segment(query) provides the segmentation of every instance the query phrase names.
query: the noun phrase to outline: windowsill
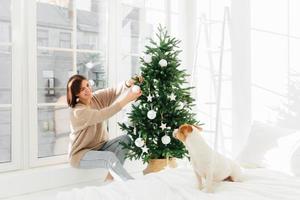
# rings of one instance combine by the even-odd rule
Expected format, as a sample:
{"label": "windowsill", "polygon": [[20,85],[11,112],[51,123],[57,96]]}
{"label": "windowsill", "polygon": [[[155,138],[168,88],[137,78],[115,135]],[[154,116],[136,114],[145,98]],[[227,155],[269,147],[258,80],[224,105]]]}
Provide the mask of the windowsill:
{"label": "windowsill", "polygon": [[[51,166],[41,167],[4,173],[0,173],[0,198],[7,198],[15,196],[20,195],[37,192],[45,190],[53,189],[85,182],[104,180],[107,174],[107,169],[77,169],[72,167],[68,164],[60,164]],[[125,167],[130,174],[134,174],[142,177],[142,172],[146,167],[147,164],[143,164],[142,161],[126,161]],[[185,159],[178,159],[177,162],[178,166],[186,166],[189,162]]]}
{"label": "windowsill", "polygon": [[14,196],[55,188],[73,184],[95,180],[99,180],[103,179],[106,175],[106,169],[94,169],[88,170],[76,169],[72,167],[68,164],[60,164],[62,165],[49,166],[11,172],[3,173],[0,174],[1,179],[0,180],[0,198],[6,198]]}
{"label": "windowsill", "polygon": [[[97,180],[104,180],[108,171],[104,169],[77,169],[72,167],[68,164],[60,164],[51,166],[41,167],[4,173],[0,173],[0,198],[6,198],[14,196],[27,194],[44,190],[52,189],[75,184]],[[126,161],[125,167],[131,174],[143,172],[142,171],[145,167],[141,161]]]}

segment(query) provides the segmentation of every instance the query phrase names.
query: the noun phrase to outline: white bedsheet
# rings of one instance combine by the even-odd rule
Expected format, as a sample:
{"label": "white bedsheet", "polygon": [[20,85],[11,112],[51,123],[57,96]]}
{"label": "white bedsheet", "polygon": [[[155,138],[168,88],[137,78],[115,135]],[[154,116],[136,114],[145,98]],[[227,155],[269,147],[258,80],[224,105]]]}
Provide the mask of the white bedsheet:
{"label": "white bedsheet", "polygon": [[81,189],[76,189],[66,192],[62,192],[57,195],[57,200],[197,200],[204,200],[208,199],[221,200],[264,200],[268,199],[277,200],[300,200],[300,178],[290,176],[266,169],[253,169],[244,171],[244,181],[240,183],[228,182],[223,182],[215,186],[215,192],[211,194],[203,192],[197,189],[196,179],[192,170],[188,168],[178,168],[176,169],[170,169],[157,173],[148,175],[131,181],[123,182],[113,182],[108,185],[88,187]]}

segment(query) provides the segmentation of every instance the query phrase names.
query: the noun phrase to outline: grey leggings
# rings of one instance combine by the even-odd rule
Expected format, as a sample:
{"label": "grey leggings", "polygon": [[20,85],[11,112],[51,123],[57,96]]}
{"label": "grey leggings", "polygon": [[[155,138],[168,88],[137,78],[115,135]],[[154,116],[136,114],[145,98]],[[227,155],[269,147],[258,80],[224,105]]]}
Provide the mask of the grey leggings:
{"label": "grey leggings", "polygon": [[126,135],[123,135],[106,142],[102,148],[98,150],[92,150],[87,152],[83,157],[80,162],[80,163],[79,167],[83,169],[101,168],[105,168],[108,169],[114,178],[125,181],[134,178],[121,166],[124,164],[126,151],[128,150],[122,149],[122,147],[119,143],[121,142],[128,143],[130,142],[130,138]]}

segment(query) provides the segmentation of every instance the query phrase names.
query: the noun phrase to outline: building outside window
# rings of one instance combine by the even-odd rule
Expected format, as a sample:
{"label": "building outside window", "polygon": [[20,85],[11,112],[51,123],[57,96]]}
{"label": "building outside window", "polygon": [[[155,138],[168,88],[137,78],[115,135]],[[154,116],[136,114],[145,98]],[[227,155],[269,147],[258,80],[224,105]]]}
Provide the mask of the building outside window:
{"label": "building outside window", "polygon": [[62,48],[71,48],[71,33],[65,32],[61,32],[60,35],[59,39],[60,45],[58,45]]}
{"label": "building outside window", "polygon": [[38,46],[49,46],[49,32],[48,30],[38,29],[37,32],[37,42]]}

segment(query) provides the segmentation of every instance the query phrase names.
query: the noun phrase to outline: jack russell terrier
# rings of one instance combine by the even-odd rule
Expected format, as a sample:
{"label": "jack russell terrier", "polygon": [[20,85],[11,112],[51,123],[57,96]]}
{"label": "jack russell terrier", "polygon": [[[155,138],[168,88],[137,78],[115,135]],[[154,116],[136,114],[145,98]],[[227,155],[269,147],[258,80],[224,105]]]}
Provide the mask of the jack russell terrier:
{"label": "jack russell terrier", "polygon": [[204,191],[209,192],[213,192],[213,184],[223,181],[230,181],[234,182],[241,181],[241,170],[238,164],[233,161],[214,151],[205,141],[201,135],[202,128],[194,125],[184,124],[179,127],[179,129],[174,130],[173,135],[174,137],[184,143],[189,153],[191,160],[192,165],[197,178],[200,190],[204,189]]}

